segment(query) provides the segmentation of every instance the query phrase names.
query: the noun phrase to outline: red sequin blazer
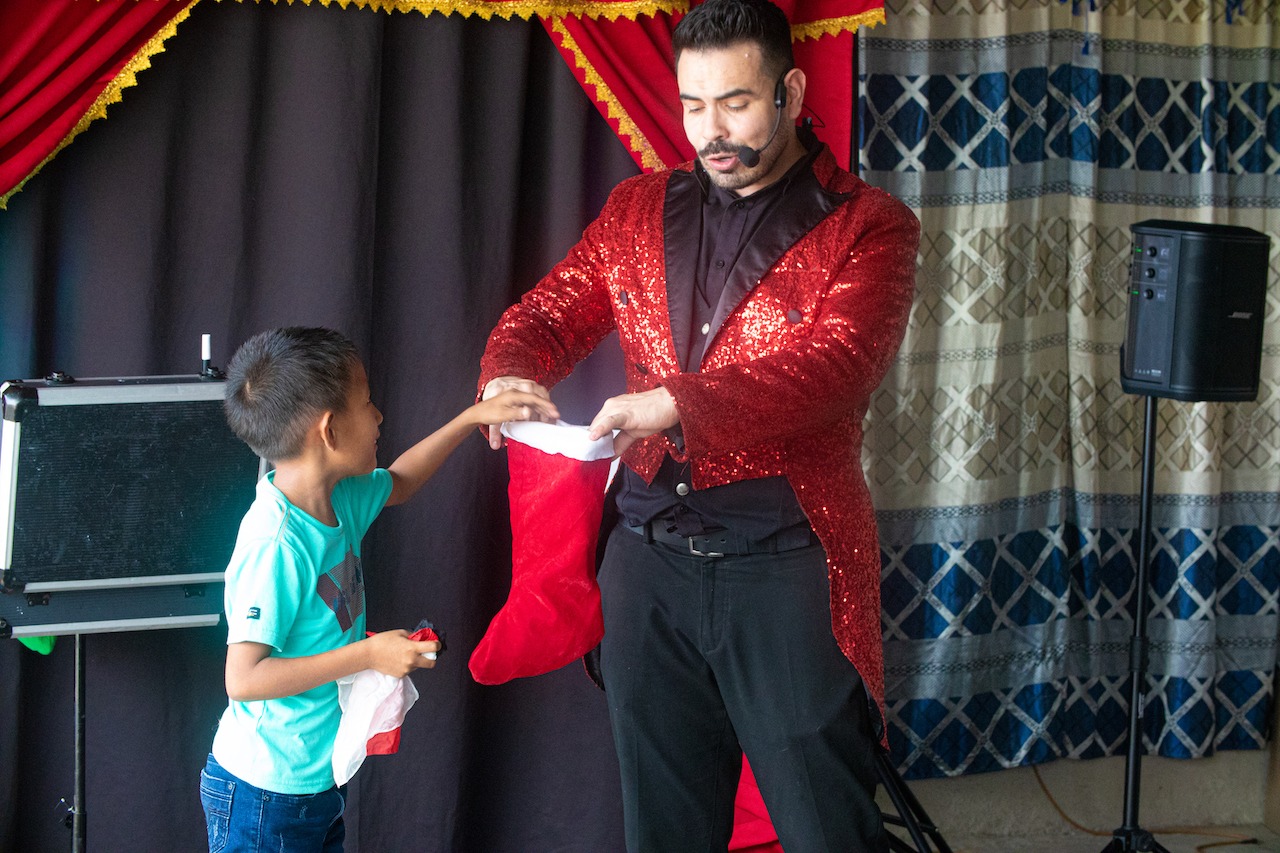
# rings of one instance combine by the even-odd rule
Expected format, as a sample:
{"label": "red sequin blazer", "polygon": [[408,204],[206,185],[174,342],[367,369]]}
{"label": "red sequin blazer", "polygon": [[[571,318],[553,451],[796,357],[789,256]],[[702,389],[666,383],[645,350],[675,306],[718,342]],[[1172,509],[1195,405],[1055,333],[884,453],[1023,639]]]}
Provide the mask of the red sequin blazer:
{"label": "red sequin blazer", "polygon": [[692,487],[705,488],[745,479],[785,475],[828,554],[833,634],[878,703],[884,696],[880,624],[880,559],[875,518],[861,464],[862,428],[870,397],[883,378],[903,338],[913,294],[920,223],[904,204],[839,168],[826,148],[815,159],[807,190],[783,196],[807,210],[797,233],[780,234],[763,227],[736,266],[750,268],[748,252],[762,253],[764,276],[730,278],[697,372],[681,372],[675,335],[688,332],[671,323],[665,275],[692,242],[678,237],[697,233],[700,190],[690,166],[628,179],[615,188],[602,211],[562,262],[503,316],[491,336],[481,363],[480,387],[496,376],[517,375],[553,387],[615,327],[619,333],[629,393],[665,386],[676,400],[684,442],[682,453],[664,433],[633,444],[622,461],[651,482],[666,453],[690,462]]}

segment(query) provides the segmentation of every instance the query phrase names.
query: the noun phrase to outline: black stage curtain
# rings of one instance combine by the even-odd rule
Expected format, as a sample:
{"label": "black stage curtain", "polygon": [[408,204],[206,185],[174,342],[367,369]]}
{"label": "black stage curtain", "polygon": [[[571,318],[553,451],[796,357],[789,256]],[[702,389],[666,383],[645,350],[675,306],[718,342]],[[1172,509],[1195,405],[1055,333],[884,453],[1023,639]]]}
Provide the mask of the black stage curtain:
{"label": "black stage curtain", "polygon": [[[382,464],[470,403],[485,337],[502,311],[568,250],[617,181],[637,171],[628,153],[584,95],[538,23],[280,4],[201,3],[124,98],[29,183],[0,214],[0,377],[39,377],[57,369],[82,377],[197,373],[202,332],[213,334],[215,365],[256,330],[290,324],[329,325],[350,334],[365,355],[375,400],[385,414]],[[370,629],[410,628],[425,616],[444,629],[450,646],[437,669],[414,676],[423,697],[408,717],[399,754],[369,759],[351,784],[347,849],[353,853],[420,851],[606,851],[622,849],[617,776],[604,699],[578,666],[490,689],[472,683],[465,661],[508,592],[510,553],[505,461],[476,435],[409,505],[388,509],[365,541]],[[87,635],[87,842],[90,851],[195,851],[205,846],[197,778],[223,706],[224,627]],[[62,851],[71,843],[63,820],[73,787],[72,642],[64,637],[48,658],[0,640],[0,851]],[[579,422],[621,384],[616,353],[596,356],[555,394],[563,412]]]}

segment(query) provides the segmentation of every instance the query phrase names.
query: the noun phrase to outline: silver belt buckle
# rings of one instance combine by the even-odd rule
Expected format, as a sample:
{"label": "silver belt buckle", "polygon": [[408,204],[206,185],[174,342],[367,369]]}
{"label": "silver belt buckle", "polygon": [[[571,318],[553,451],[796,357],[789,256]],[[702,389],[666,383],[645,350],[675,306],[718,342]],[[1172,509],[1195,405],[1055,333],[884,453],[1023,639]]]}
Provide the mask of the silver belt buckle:
{"label": "silver belt buckle", "polygon": [[695,556],[715,558],[724,557],[726,554],[719,552],[704,552],[699,550],[694,547],[694,539],[697,537],[687,537],[690,553]]}

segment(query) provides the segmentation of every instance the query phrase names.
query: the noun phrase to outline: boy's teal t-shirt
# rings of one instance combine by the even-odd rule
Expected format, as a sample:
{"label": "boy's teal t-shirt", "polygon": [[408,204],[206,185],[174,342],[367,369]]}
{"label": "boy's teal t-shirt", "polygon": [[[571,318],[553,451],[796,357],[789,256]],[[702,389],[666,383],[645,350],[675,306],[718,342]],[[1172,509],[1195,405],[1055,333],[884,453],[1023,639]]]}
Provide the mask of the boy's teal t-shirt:
{"label": "boy's teal t-shirt", "polygon": [[[360,556],[362,538],[390,496],[392,484],[389,472],[379,468],[367,475],[345,479],[335,486],[331,502],[339,524],[332,528],[293,506],[267,475],[258,484],[255,500],[246,514],[225,577],[225,609],[228,625],[228,644],[248,641],[270,645],[278,657],[300,657],[318,654],[355,642],[365,636],[364,587]],[[228,771],[258,788],[286,794],[311,794],[333,787],[332,752],[341,714],[336,683],[328,683],[298,695],[277,699],[230,703],[221,718],[212,749],[215,759]]]}

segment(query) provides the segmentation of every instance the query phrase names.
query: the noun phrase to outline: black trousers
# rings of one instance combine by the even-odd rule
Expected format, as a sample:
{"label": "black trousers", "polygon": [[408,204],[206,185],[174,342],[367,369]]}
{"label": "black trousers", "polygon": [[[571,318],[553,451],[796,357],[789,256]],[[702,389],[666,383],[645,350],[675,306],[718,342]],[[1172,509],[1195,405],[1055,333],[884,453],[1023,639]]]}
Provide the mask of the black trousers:
{"label": "black trousers", "polygon": [[732,832],[733,805],[744,752],[749,760],[785,853],[881,853],[888,850],[879,810],[874,802],[877,711],[872,711],[860,676],[838,648],[830,629],[829,589],[825,553],[818,544],[774,554],[703,558],[618,527],[612,531],[600,572],[605,627],[601,664],[621,772],[627,849],[633,853],[725,851]]}

